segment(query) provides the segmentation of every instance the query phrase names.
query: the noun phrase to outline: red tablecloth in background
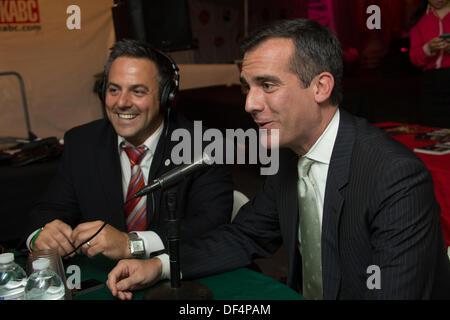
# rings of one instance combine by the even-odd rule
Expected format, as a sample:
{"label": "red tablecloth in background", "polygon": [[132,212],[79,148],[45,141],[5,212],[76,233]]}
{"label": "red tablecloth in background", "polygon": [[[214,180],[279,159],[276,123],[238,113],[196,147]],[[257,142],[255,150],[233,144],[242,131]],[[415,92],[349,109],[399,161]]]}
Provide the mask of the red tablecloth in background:
{"label": "red tablecloth in background", "polygon": [[[440,155],[436,155],[420,153],[415,152],[418,157],[422,160],[429,170],[432,176],[434,184],[436,198],[441,208],[441,220],[447,248],[450,246],[450,154]],[[433,144],[434,142],[415,140],[415,134],[421,132],[431,131],[439,128],[430,128],[417,125],[408,125],[400,123],[380,123],[375,125],[381,128],[399,125],[403,125],[415,130],[415,133],[406,133],[393,135],[391,136],[412,150],[415,148]]]}

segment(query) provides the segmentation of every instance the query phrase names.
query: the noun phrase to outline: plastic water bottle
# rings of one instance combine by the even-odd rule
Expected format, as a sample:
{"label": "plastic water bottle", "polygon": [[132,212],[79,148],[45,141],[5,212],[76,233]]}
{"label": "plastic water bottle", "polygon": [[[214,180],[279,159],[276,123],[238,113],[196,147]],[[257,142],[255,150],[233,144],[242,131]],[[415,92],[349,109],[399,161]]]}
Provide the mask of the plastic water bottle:
{"label": "plastic water bottle", "polygon": [[18,265],[14,261],[14,253],[5,253],[0,255],[0,300],[24,300],[24,292],[25,286],[27,279],[25,271]]}
{"label": "plastic water bottle", "polygon": [[32,262],[33,269],[35,272],[30,275],[26,284],[25,289],[25,300],[64,300],[65,293],[65,289],[64,284],[61,279],[53,270],[49,269],[50,264],[50,260],[45,258],[40,258]]}

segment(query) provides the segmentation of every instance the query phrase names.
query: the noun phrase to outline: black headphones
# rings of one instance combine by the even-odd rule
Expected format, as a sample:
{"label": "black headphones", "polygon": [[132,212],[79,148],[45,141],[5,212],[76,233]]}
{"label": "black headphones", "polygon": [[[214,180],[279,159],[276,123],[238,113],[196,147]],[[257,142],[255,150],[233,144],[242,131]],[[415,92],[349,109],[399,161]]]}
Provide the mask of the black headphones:
{"label": "black headphones", "polygon": [[179,69],[175,62],[174,62],[172,58],[160,51],[155,49],[156,53],[157,52],[167,60],[169,61],[173,74],[171,78],[167,79],[167,80],[162,87],[160,94],[160,112],[164,114],[170,109],[173,105],[174,100],[179,87]]}
{"label": "black headphones", "polygon": [[[175,97],[179,87],[179,69],[175,62],[174,62],[172,58],[165,54],[161,51],[153,48],[152,50],[161,56],[169,62],[173,73],[172,77],[166,80],[166,81],[162,87],[160,94],[160,112],[164,114],[172,107]],[[98,94],[103,106],[105,105],[106,93],[106,87],[108,79],[106,74],[104,71],[102,82]]]}

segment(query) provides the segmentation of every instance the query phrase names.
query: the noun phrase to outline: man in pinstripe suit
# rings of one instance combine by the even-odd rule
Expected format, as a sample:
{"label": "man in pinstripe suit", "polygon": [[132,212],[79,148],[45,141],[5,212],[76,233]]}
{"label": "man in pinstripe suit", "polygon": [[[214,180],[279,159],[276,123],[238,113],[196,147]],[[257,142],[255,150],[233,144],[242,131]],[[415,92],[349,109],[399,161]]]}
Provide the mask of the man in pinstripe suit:
{"label": "man in pinstripe suit", "polygon": [[[328,29],[313,21],[298,19],[275,24],[259,31],[244,44],[244,57],[241,79],[248,91],[245,108],[261,128],[268,129],[269,136],[278,128],[280,152],[280,169],[277,174],[268,177],[260,193],[242,208],[231,225],[225,225],[196,240],[180,247],[183,279],[205,276],[249,265],[253,258],[270,257],[284,242],[289,258],[288,285],[314,299],[418,299],[447,298],[450,294],[450,266],[445,250],[440,218],[440,209],[435,199],[432,179],[424,164],[408,149],[362,119],[353,116],[338,107],[341,101],[342,53],[338,40]],[[107,284],[113,294],[122,299],[131,299],[133,290],[167,277],[168,267],[156,259],[142,261],[130,260],[120,262],[109,275]],[[298,172],[306,158],[310,164],[306,175],[312,186],[314,197],[304,201]],[[306,289],[312,279],[305,277],[305,270],[312,261],[316,267],[312,270],[322,276],[315,280],[319,289],[312,294]],[[315,233],[317,249],[310,254],[303,254],[307,249],[306,233]],[[311,225],[303,227],[306,211],[314,211],[318,227]],[[312,203],[304,210],[304,202]]]}

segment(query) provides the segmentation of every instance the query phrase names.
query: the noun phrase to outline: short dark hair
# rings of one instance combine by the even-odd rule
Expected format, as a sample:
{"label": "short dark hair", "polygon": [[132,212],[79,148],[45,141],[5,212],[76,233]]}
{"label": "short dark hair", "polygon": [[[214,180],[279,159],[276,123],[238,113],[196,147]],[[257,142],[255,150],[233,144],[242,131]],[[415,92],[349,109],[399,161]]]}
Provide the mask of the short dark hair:
{"label": "short dark hair", "polygon": [[161,96],[163,85],[168,81],[173,78],[173,70],[167,58],[165,57],[149,44],[144,42],[132,39],[122,39],[114,44],[110,49],[110,54],[104,68],[105,81],[107,81],[111,67],[114,60],[120,57],[139,58],[147,59],[155,63],[158,73],[158,92]]}
{"label": "short dark hair", "polygon": [[335,81],[335,85],[330,98],[332,104],[337,105],[342,101],[343,55],[341,46],[339,41],[333,33],[326,27],[313,20],[303,19],[296,19],[292,20],[283,20],[262,28],[258,30],[243,41],[241,48],[244,53],[252,50],[267,40],[275,38],[287,38],[293,41],[295,48],[295,53],[292,58],[291,63],[291,70],[298,75],[301,82],[305,88],[309,86],[314,77],[323,72],[330,72],[333,76]]}

